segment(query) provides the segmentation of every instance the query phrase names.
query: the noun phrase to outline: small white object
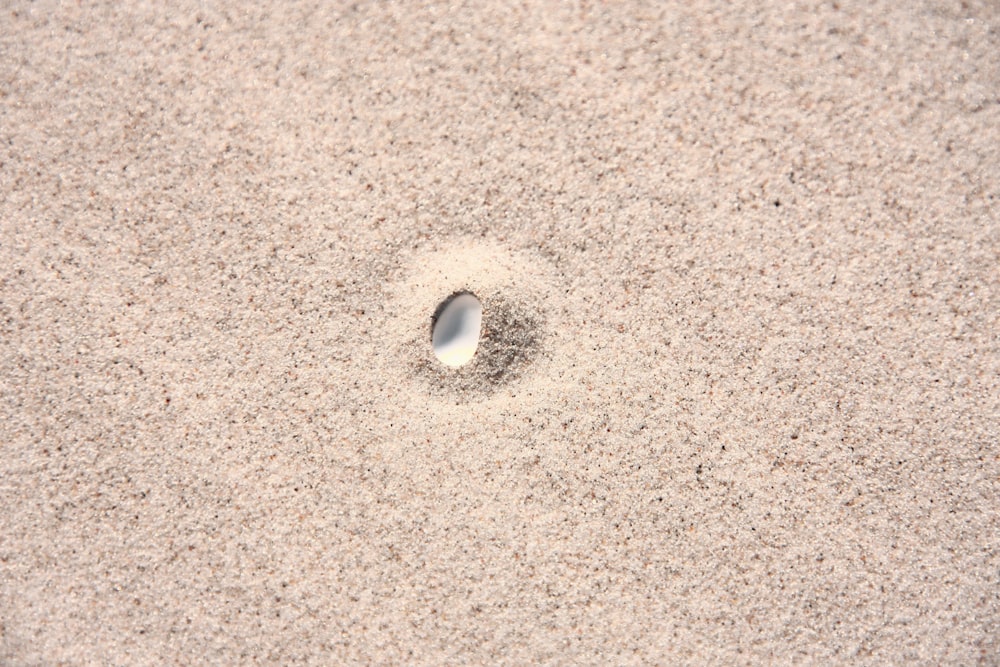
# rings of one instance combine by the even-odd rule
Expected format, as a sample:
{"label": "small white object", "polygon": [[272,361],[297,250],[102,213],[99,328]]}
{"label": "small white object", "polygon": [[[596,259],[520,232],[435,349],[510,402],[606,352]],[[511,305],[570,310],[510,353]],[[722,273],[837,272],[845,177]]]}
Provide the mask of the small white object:
{"label": "small white object", "polygon": [[433,327],[432,336],[432,346],[437,359],[448,367],[459,367],[469,362],[475,354],[480,339],[482,319],[482,304],[473,294],[466,292],[449,298],[442,306]]}

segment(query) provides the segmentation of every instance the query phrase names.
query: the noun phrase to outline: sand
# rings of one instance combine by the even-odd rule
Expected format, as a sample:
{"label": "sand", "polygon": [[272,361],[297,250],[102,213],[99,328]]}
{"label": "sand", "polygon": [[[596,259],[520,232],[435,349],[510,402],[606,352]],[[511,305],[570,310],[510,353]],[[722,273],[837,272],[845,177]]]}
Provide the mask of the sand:
{"label": "sand", "polygon": [[[765,2],[753,9],[700,0],[681,3],[223,3],[4,3],[0,21],[0,665],[383,664],[1000,664],[1000,5],[985,2]],[[430,346],[431,317],[443,298],[465,289],[482,299],[484,336],[473,362],[454,371],[440,365]]]}

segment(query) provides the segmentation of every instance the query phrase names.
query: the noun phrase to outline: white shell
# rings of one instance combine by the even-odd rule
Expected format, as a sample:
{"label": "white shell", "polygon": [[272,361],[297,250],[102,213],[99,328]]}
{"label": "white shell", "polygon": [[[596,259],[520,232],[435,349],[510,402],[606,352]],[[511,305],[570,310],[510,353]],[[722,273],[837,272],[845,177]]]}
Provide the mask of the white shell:
{"label": "white shell", "polygon": [[432,346],[437,359],[448,367],[457,367],[468,363],[474,356],[479,343],[482,320],[482,305],[478,298],[469,293],[463,293],[449,299],[439,313],[432,331]]}

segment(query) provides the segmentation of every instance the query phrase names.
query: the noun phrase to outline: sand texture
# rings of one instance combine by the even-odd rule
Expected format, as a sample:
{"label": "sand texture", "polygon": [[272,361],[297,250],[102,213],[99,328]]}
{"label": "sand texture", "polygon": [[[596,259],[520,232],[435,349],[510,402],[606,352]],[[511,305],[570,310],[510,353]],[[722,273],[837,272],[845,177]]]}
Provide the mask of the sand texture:
{"label": "sand texture", "polygon": [[[0,11],[0,665],[523,665],[1000,664],[1000,4],[994,1],[446,3],[14,2]],[[448,370],[432,354],[430,319],[443,298],[465,289],[483,302],[482,341],[471,364]]]}

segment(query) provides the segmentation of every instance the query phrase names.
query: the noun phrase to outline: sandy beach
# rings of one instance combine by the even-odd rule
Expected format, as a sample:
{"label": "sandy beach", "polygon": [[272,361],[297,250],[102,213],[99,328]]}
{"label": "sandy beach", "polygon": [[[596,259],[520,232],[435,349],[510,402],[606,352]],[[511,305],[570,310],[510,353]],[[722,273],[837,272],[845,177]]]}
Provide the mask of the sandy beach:
{"label": "sandy beach", "polygon": [[[662,2],[502,3],[68,3],[6,1],[0,27],[0,665],[582,665],[1000,665],[1000,6],[995,2]],[[432,352],[431,323],[443,300],[467,290],[482,303],[482,335],[471,363],[450,369]]]}

